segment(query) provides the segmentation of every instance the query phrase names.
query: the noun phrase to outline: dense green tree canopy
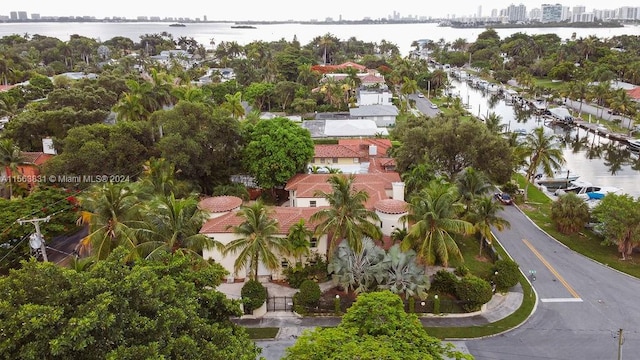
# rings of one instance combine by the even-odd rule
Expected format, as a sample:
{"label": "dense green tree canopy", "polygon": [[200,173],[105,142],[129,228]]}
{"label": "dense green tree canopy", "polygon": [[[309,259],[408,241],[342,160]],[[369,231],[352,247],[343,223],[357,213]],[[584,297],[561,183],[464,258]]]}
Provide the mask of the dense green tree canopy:
{"label": "dense green tree canopy", "polygon": [[142,165],[152,154],[151,130],[148,123],[140,122],[119,122],[114,125],[97,124],[77,127],[70,130],[68,136],[62,141],[54,143],[61,153],[46,163],[43,170],[46,175],[64,175],[68,176],[79,175],[116,175],[129,176],[133,181],[141,171]]}
{"label": "dense green tree canopy", "polygon": [[604,244],[611,245],[617,245],[619,251],[623,259],[632,254],[633,249],[640,241],[640,199],[635,199],[627,194],[620,195],[614,194],[607,194],[598,204],[593,210],[593,215],[600,223],[605,237]]}
{"label": "dense green tree canopy", "polygon": [[178,173],[178,178],[189,180],[200,186],[203,192],[210,193],[214,186],[218,184],[227,183],[230,175],[238,169],[240,148],[242,143],[242,139],[240,134],[239,123],[225,112],[212,111],[203,104],[181,101],[173,109],[154,113],[151,120],[162,127],[163,137],[157,142],[157,147],[162,157],[175,165]]}
{"label": "dense green tree canopy", "polygon": [[269,120],[260,120],[255,126],[249,125],[247,143],[244,153],[245,166],[261,187],[270,189],[284,184],[294,175],[305,171],[308,162],[312,159],[314,152],[314,145],[308,130],[285,118],[276,118]]}
{"label": "dense green tree canopy", "polygon": [[24,263],[23,267],[0,280],[0,290],[4,294],[0,304],[0,325],[3,330],[0,340],[0,351],[5,358],[18,359],[229,359],[254,360],[260,352],[243,330],[230,322],[228,317],[241,315],[238,302],[227,299],[224,294],[211,289],[219,285],[225,270],[217,264],[194,269],[187,256],[168,256],[160,262],[140,261],[135,264],[125,263],[123,251],[116,251],[105,261],[99,262],[83,272],[60,267],[54,264],[31,261]]}
{"label": "dense green tree canopy", "polygon": [[443,344],[436,338],[429,336],[416,316],[405,312],[400,297],[386,290],[378,292],[361,294],[353,305],[349,308],[340,325],[334,328],[320,328],[303,334],[294,345],[286,350],[286,360],[302,359],[313,360],[339,359],[343,360],[362,359],[417,360],[444,359],[473,359],[472,355],[466,355],[454,350],[452,344]]}

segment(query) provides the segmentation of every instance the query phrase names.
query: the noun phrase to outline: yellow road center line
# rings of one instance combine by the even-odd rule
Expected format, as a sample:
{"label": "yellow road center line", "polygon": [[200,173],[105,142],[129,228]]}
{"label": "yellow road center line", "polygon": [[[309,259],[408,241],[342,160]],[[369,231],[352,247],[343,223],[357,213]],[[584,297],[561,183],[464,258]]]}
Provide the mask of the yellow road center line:
{"label": "yellow road center line", "polygon": [[564,286],[574,298],[581,298],[578,294],[568,283],[551,265],[530,243],[527,239],[521,239],[525,244],[534,254]]}

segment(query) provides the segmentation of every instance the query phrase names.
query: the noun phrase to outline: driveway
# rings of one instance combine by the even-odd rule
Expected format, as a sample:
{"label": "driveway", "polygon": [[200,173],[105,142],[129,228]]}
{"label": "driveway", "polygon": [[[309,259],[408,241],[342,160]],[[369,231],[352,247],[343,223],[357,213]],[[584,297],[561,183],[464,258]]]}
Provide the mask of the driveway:
{"label": "driveway", "polygon": [[510,228],[496,234],[500,242],[525,272],[536,270],[537,278],[533,285],[539,297],[536,311],[524,325],[500,336],[479,340],[469,340],[464,343],[477,360],[508,359],[513,360],[548,359],[615,359],[618,349],[617,331],[622,328],[625,341],[621,348],[623,358],[635,358],[640,351],[640,338],[637,331],[637,325],[640,321],[640,303],[637,298],[640,293],[640,281],[591,260],[569,249],[544,233],[515,207],[507,207],[501,215],[512,224]]}

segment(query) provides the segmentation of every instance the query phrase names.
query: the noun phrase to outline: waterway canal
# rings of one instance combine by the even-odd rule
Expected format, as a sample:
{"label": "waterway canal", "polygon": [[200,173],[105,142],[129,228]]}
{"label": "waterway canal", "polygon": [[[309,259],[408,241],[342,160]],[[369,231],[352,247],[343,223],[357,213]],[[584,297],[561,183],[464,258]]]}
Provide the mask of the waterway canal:
{"label": "waterway canal", "polygon": [[505,101],[473,87],[463,81],[451,79],[452,92],[459,95],[464,104],[469,104],[469,111],[476,116],[484,117],[492,112],[501,116],[503,124],[512,132],[521,129],[528,132],[537,127],[543,127],[546,132],[556,134],[562,139],[564,156],[566,161],[565,167],[580,175],[580,180],[588,182],[598,186],[609,186],[621,188],[624,192],[636,197],[640,197],[640,161],[637,156],[627,150],[625,145],[576,127],[569,128],[558,126],[545,125],[544,119],[526,111],[518,111],[518,107],[506,105]]}

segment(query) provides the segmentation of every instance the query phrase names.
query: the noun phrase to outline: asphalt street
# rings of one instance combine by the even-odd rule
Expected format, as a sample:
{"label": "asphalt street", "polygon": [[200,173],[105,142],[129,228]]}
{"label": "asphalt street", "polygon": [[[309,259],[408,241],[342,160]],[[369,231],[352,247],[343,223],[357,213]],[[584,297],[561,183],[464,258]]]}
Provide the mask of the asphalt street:
{"label": "asphalt street", "polygon": [[539,298],[536,311],[528,321],[520,327],[502,335],[485,339],[465,341],[465,345],[477,360],[507,359],[512,360],[551,359],[616,359],[618,350],[617,332],[622,328],[624,341],[621,349],[622,359],[634,359],[640,351],[640,334],[637,327],[640,322],[640,303],[636,300],[640,290],[640,281],[589,259],[567,248],[543,232],[515,207],[507,207],[501,215],[511,223],[511,228],[495,233],[501,244],[527,274],[529,270],[535,270],[537,276],[533,284]]}

